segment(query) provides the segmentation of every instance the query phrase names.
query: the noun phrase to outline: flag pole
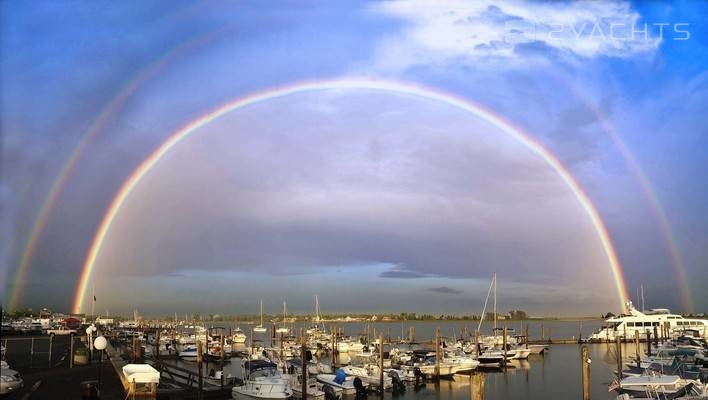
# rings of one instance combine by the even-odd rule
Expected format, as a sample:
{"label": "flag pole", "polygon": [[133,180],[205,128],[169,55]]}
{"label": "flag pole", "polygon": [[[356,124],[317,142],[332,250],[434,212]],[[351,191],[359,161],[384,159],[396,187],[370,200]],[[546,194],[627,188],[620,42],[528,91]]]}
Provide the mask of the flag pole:
{"label": "flag pole", "polygon": [[95,281],[92,281],[92,309],[91,316],[94,320],[95,318],[95,304],[96,300],[95,291]]}

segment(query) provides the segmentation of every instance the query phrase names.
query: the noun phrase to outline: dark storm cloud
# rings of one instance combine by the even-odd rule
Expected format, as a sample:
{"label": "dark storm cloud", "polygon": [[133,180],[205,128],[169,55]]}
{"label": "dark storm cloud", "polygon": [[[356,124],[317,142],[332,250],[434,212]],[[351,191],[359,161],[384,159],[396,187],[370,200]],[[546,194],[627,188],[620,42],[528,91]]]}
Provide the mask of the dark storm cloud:
{"label": "dark storm cloud", "polygon": [[379,276],[386,278],[401,278],[405,279],[424,278],[429,277],[434,275],[429,274],[425,274],[418,272],[397,268],[391,268],[390,270],[382,272]]}
{"label": "dark storm cloud", "polygon": [[455,289],[445,286],[441,286],[439,287],[435,287],[429,288],[426,290],[433,292],[445,294],[460,294],[465,292],[462,290]]}

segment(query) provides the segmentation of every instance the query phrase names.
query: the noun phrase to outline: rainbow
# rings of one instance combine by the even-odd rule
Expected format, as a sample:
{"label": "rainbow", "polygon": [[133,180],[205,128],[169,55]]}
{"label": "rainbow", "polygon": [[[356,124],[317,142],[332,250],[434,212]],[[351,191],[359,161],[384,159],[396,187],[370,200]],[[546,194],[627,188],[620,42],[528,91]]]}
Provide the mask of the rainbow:
{"label": "rainbow", "polygon": [[481,106],[451,94],[407,83],[363,78],[344,78],[332,80],[304,82],[267,90],[244,96],[223,105],[197,118],[172,134],[138,166],[124,182],[111,202],[97,230],[85,260],[78,283],[72,308],[74,313],[80,313],[85,299],[88,284],[94,272],[96,261],[112,225],[125,201],[141,181],[163,157],[174,147],[202,127],[231,111],[266,101],[302,92],[329,90],[376,90],[404,94],[441,102],[473,114],[499,128],[540,157],[552,168],[569,188],[590,219],[599,238],[608,261],[618,297],[620,308],[624,310],[624,301],[628,298],[626,286],[619,261],[607,230],[597,210],[576,180],[557,158],[529,135],[497,115]]}
{"label": "rainbow", "polygon": [[684,311],[692,313],[694,309],[692,301],[691,291],[686,276],[685,269],[680,252],[675,240],[667,217],[656,193],[634,155],[626,145],[606,114],[600,109],[594,106],[584,93],[578,89],[574,81],[565,75],[560,75],[565,85],[569,88],[576,98],[583,102],[596,116],[603,129],[608,135],[612,142],[623,158],[627,167],[637,181],[641,190],[646,198],[657,222],[661,233],[665,241],[674,272],[674,279],[679,287],[680,299]]}
{"label": "rainbow", "polygon": [[159,58],[143,67],[133,78],[127,81],[86,130],[79,142],[70,155],[67,162],[59,172],[58,177],[52,185],[44,202],[33,224],[13,280],[16,284],[14,290],[10,292],[8,306],[10,310],[16,309],[22,296],[22,288],[27,276],[32,259],[41,235],[45,228],[52,211],[56,206],[58,200],[71,175],[79,162],[85,150],[98,134],[103,131],[109,122],[135,92],[169,65],[194,49],[199,47],[228,31],[227,29],[216,30],[195,37],[174,47]]}

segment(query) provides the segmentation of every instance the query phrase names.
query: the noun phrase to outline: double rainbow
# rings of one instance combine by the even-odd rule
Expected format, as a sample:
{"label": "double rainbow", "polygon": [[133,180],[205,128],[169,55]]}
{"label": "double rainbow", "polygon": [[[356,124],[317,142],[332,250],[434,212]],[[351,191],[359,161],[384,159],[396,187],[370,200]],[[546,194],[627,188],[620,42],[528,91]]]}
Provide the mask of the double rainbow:
{"label": "double rainbow", "polygon": [[80,313],[85,299],[88,285],[94,272],[97,258],[109,233],[112,225],[125,201],[142,180],[172,148],[201,128],[229,112],[262,102],[298,93],[328,90],[376,90],[420,97],[444,103],[475,115],[502,130],[545,161],[558,175],[569,188],[590,219],[603,247],[614,281],[620,308],[624,308],[623,303],[628,298],[626,285],[616,253],[606,228],[595,207],[576,180],[557,158],[529,135],[494,113],[468,100],[443,92],[407,83],[361,78],[346,78],[333,80],[306,82],[272,89],[241,97],[211,111],[194,120],[172,134],[134,170],[124,182],[111,202],[102,220],[90,246],[80,277],[76,291],[72,309],[74,313]]}

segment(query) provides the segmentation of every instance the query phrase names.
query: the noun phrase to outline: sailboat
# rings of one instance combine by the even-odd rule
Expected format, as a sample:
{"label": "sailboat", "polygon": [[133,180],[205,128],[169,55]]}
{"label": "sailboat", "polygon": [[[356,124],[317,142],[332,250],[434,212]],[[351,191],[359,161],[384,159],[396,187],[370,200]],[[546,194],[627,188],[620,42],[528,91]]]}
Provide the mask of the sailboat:
{"label": "sailboat", "polygon": [[285,325],[285,324],[287,320],[287,307],[286,302],[283,302],[283,326],[281,327],[276,329],[276,333],[279,333],[288,334],[290,330]]}
{"label": "sailboat", "polygon": [[307,329],[307,334],[311,336],[316,336],[320,334],[325,334],[324,327],[320,328],[320,324],[322,320],[321,318],[320,311],[319,300],[318,295],[315,295],[315,317],[313,318],[314,326],[311,328]]}
{"label": "sailboat", "polygon": [[260,301],[260,324],[254,328],[253,329],[254,332],[259,333],[264,333],[268,330],[263,325],[263,307],[262,298]]}

